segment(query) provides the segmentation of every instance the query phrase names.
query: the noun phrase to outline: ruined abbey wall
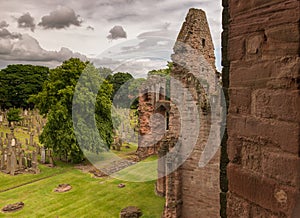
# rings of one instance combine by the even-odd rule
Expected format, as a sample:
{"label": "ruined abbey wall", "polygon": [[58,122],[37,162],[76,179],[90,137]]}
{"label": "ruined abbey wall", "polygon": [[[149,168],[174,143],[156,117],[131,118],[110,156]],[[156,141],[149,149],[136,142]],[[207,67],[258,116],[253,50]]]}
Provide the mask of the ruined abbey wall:
{"label": "ruined abbey wall", "polygon": [[[217,82],[217,76],[210,80],[208,75],[215,74],[213,47],[205,14],[202,10],[191,9],[179,34],[172,57],[174,67],[171,72],[171,98],[169,112],[169,128],[160,139],[156,151],[160,158],[158,165],[158,175],[166,175],[158,179],[156,189],[157,193],[166,197],[165,211],[163,217],[186,217],[190,218],[209,217],[244,217],[298,218],[300,211],[300,66],[299,61],[300,43],[299,38],[300,0],[276,0],[272,1],[252,0],[247,1],[223,0],[222,66],[222,79],[223,89],[228,109],[226,128],[222,143],[215,142],[220,148],[205,166],[199,166],[199,160],[203,157],[214,119],[211,106],[212,100],[204,93],[211,92],[211,85]],[[147,135],[149,129],[147,120],[156,110],[155,106],[150,111],[146,111],[142,130]],[[146,103],[153,106],[148,95]],[[208,86],[200,78],[206,78]],[[212,133],[216,136],[221,133],[216,131]]]}
{"label": "ruined abbey wall", "polygon": [[[165,172],[173,172],[166,176],[165,182],[166,192],[166,203],[164,217],[219,217],[220,204],[219,203],[220,190],[219,181],[219,170],[220,156],[219,143],[215,142],[217,149],[210,160],[201,167],[199,165],[201,158],[205,154],[204,150],[212,148],[213,144],[207,144],[210,133],[214,139],[220,134],[218,126],[213,129],[210,102],[213,94],[219,95],[216,92],[217,75],[215,65],[214,49],[206,16],[204,11],[195,9],[191,9],[188,14],[177,39],[172,60],[174,63],[174,67],[171,72],[170,129],[168,135],[169,139],[165,142],[170,155],[167,159],[165,165],[166,167]],[[181,165],[179,168],[173,171],[176,164]],[[211,96],[207,96],[209,92]]]}
{"label": "ruined abbey wall", "polygon": [[[223,36],[223,79],[225,88],[229,88],[229,107],[227,127],[228,135],[227,150],[230,163],[227,168],[228,189],[227,198],[227,217],[300,217],[296,210],[297,199],[300,204],[300,174],[300,92],[299,37],[299,20],[300,8],[298,0],[274,0],[270,1],[254,0],[244,1],[234,0],[224,1],[223,25],[224,29]],[[226,185],[222,191],[226,191]]]}

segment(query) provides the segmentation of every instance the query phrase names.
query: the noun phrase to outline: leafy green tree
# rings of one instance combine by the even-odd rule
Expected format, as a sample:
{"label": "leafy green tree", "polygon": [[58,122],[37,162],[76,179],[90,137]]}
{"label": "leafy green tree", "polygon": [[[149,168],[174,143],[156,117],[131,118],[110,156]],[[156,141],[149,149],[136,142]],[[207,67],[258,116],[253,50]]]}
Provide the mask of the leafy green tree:
{"label": "leafy green tree", "polygon": [[[113,94],[112,92],[111,100],[113,100],[117,92],[121,90],[120,89],[124,83],[125,84],[128,81],[134,78],[132,76],[130,73],[126,73],[118,72],[118,73],[111,75],[110,74],[107,78],[107,81],[113,85]],[[120,97],[120,94],[119,95]]]}
{"label": "leafy green tree", "polygon": [[20,115],[21,112],[20,109],[12,108],[7,112],[7,119],[9,123],[9,127],[10,127],[12,122],[18,122],[22,120],[22,117]]}
{"label": "leafy green tree", "polygon": [[49,68],[41,66],[25,65],[18,64],[20,65],[10,65],[0,71],[0,107],[6,109],[14,107],[19,108],[23,107],[24,108],[33,108],[34,105],[27,102],[31,94],[36,94],[42,90],[42,86],[44,82],[47,78],[49,73]]}
{"label": "leafy green tree", "polygon": [[[85,144],[85,149],[99,152],[97,141],[93,140],[99,133],[108,148],[112,140],[112,126],[110,110],[111,104],[110,98],[112,91],[112,87],[106,80],[99,81],[101,72],[88,62],[83,62],[79,59],[75,58],[71,58],[70,60],[66,61],[60,66],[50,71],[49,79],[44,84],[41,92],[31,97],[30,101],[34,103],[42,115],[47,116],[47,122],[40,137],[40,141],[48,148],[52,148],[55,154],[60,157],[64,157],[65,161],[79,162],[84,159],[82,150],[80,146],[82,141],[90,143]],[[79,89],[79,93],[74,101],[85,102],[87,107],[76,108],[80,115],[72,120],[73,100],[75,89]],[[99,75],[82,81],[88,83],[76,88],[77,83],[83,72],[88,69],[92,75]],[[96,97],[95,107],[95,111],[89,111],[92,106],[88,106],[92,101]],[[85,127],[79,129],[84,131],[75,133],[74,126],[80,125]],[[89,126],[89,121],[97,120],[95,126]],[[101,87],[97,86],[102,83]]]}
{"label": "leafy green tree", "polygon": [[146,80],[147,79],[141,78],[136,78],[138,79],[131,80],[128,86],[128,96],[132,103],[131,104],[130,108],[133,109],[138,109],[139,99],[137,94],[139,94],[139,90],[142,85]]}

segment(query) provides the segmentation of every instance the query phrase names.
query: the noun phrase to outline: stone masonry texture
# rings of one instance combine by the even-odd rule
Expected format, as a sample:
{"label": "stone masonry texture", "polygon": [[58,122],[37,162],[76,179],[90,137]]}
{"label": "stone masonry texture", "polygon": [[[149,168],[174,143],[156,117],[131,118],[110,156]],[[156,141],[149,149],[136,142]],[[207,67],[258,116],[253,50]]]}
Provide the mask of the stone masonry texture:
{"label": "stone masonry texture", "polygon": [[300,217],[296,210],[300,203],[300,96],[300,72],[299,51],[300,45],[299,24],[300,4],[298,0],[274,0],[270,1],[256,0],[243,1],[235,0],[223,1],[224,10],[223,17],[223,57],[224,75],[223,82],[228,85],[229,103],[227,122],[227,130],[228,134],[227,147],[229,162],[227,169],[228,186],[227,201],[227,217],[241,217],[245,218],[260,217]]}

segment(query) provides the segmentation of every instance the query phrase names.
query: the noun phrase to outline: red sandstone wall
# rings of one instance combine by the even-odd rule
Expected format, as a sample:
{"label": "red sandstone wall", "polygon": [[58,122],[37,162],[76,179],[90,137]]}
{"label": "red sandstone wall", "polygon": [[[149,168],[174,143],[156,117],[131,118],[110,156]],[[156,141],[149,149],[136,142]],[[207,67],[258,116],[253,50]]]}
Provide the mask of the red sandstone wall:
{"label": "red sandstone wall", "polygon": [[[174,165],[176,161],[184,159],[184,163],[175,171],[166,177],[166,204],[164,213],[164,217],[169,218],[181,217],[184,218],[210,218],[219,217],[220,212],[219,195],[220,197],[219,173],[220,154],[218,150],[213,159],[203,167],[199,168],[199,163],[206,147],[211,127],[211,116],[204,84],[199,81],[204,81],[211,86],[208,89],[214,89],[216,80],[214,49],[206,16],[204,11],[195,9],[191,9],[188,14],[177,39],[172,58],[174,66],[171,72],[171,89],[170,129],[168,135],[176,139],[176,149],[174,149],[172,143],[169,143],[169,152],[179,156],[178,160],[175,158],[168,163],[166,169],[170,165]],[[221,134],[217,130],[214,134]],[[219,131],[219,126],[214,128]],[[175,153],[178,148],[178,154]],[[217,146],[220,144],[216,142]]]}
{"label": "red sandstone wall", "polygon": [[[229,185],[229,191],[227,197],[227,216],[232,218],[241,217],[291,217],[296,204],[296,200],[299,195],[300,181],[300,94],[299,29],[299,15],[300,11],[299,0],[228,0],[229,16],[228,59],[230,63],[229,86],[228,144],[227,150],[230,161],[227,170]],[[294,217],[300,217],[299,213]]]}

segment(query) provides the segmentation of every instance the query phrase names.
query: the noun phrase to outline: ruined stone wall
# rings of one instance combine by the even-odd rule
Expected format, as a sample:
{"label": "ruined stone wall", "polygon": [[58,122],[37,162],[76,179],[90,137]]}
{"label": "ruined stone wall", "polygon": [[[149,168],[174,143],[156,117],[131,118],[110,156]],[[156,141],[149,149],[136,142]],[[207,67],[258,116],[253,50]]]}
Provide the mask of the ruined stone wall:
{"label": "ruined stone wall", "polygon": [[[174,67],[171,72],[170,131],[168,135],[170,138],[168,145],[169,154],[174,154],[166,160],[166,172],[170,171],[175,164],[182,164],[179,168],[166,177],[166,203],[164,217],[185,217],[189,218],[208,217],[219,217],[220,204],[219,203],[220,190],[219,181],[219,172],[220,154],[218,150],[213,158],[204,167],[199,167],[199,162],[204,152],[204,148],[207,146],[208,136],[211,132],[211,117],[209,100],[206,93],[215,90],[216,77],[214,49],[206,16],[204,11],[195,9],[191,9],[188,14],[177,39],[172,60],[174,63]],[[220,134],[217,131],[212,134]]]}
{"label": "ruined stone wall", "polygon": [[[300,96],[299,33],[299,14],[300,8],[298,0],[274,0],[270,1],[254,0],[244,1],[236,0],[222,1],[225,8],[223,16],[225,20],[224,24],[223,43],[223,64],[226,73],[229,69],[229,78],[223,79],[229,86],[228,140],[227,145],[228,156],[230,161],[227,170],[229,185],[229,191],[227,195],[227,217],[292,217],[299,194],[300,182]],[[299,217],[299,213],[294,212],[294,217]]]}
{"label": "ruined stone wall", "polygon": [[139,95],[139,105],[138,109],[139,115],[139,133],[137,154],[140,159],[144,159],[149,156],[158,154],[158,151],[160,146],[160,142],[165,134],[166,132],[166,114],[169,109],[169,101],[165,100],[166,98],[166,79],[163,77],[152,75],[147,80],[142,86]]}

